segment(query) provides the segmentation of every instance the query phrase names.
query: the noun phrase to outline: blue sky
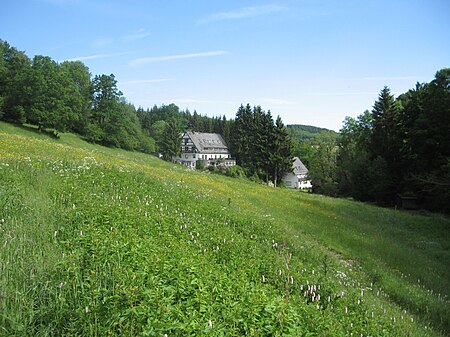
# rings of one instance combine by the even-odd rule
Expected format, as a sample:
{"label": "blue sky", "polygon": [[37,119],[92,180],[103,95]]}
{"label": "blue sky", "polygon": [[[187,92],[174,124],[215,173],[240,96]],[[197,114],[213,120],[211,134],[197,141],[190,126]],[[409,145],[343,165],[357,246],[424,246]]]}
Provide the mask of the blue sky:
{"label": "blue sky", "polygon": [[371,1],[279,0],[255,1],[207,0],[148,1],[140,0],[17,0],[3,2],[0,14],[0,37],[29,56],[46,55],[59,62],[66,60],[81,60],[88,66],[92,75],[114,74],[125,97],[137,107],[175,103],[182,109],[197,110],[200,114],[234,116],[240,104],[260,105],[274,115],[281,115],[285,124],[307,124],[340,130],[345,116],[356,116],[372,106],[383,86],[388,86],[394,94],[400,94],[415,86],[415,82],[430,82],[437,70],[450,66],[450,0],[383,0]]}

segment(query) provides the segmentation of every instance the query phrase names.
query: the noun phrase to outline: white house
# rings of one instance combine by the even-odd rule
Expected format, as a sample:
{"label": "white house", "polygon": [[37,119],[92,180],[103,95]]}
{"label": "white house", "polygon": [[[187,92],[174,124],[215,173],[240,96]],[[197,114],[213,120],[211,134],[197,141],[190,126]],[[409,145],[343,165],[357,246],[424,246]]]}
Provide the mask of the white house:
{"label": "white house", "polygon": [[175,160],[180,163],[191,168],[195,168],[198,160],[202,160],[205,167],[212,165],[216,166],[222,163],[227,166],[232,166],[236,165],[235,159],[232,159],[227,146],[224,140],[220,134],[210,133],[203,133],[187,131],[182,135],[181,148],[181,156]]}
{"label": "white house", "polygon": [[292,171],[285,174],[282,180],[284,182],[285,186],[289,188],[304,189],[312,188],[311,180],[308,180],[308,170],[298,157],[294,157],[293,160]]}

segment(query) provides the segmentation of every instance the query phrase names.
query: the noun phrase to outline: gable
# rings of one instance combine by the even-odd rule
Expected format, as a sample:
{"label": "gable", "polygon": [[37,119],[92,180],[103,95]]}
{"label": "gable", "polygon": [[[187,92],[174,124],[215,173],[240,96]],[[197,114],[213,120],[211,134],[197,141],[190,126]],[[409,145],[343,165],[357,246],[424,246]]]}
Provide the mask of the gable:
{"label": "gable", "polygon": [[294,157],[294,161],[292,166],[293,170],[293,173],[297,175],[305,175],[308,173],[308,169],[306,167],[301,161],[298,157]]}

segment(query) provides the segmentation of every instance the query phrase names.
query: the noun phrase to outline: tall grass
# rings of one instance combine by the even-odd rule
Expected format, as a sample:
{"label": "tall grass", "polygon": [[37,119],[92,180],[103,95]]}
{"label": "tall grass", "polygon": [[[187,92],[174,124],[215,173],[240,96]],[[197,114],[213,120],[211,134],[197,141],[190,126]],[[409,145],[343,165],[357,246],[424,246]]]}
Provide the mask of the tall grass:
{"label": "tall grass", "polygon": [[6,336],[103,336],[107,335],[180,336],[305,335],[362,336],[438,336],[448,334],[448,242],[448,219],[440,216],[403,213],[351,202],[275,189],[240,180],[188,171],[146,155],[99,147],[85,143],[72,135],[63,135],[56,141],[0,122],[0,333]]}

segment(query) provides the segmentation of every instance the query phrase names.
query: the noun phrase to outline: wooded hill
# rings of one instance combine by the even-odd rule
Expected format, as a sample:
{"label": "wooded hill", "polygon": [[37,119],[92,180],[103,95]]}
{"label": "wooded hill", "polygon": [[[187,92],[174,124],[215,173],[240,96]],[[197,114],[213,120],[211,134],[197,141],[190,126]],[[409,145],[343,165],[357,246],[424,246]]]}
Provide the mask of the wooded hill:
{"label": "wooded hill", "polygon": [[313,138],[319,134],[323,132],[327,132],[333,134],[337,137],[338,133],[328,129],[314,126],[298,124],[287,124],[286,127],[290,136],[296,139],[301,140],[307,140]]}

